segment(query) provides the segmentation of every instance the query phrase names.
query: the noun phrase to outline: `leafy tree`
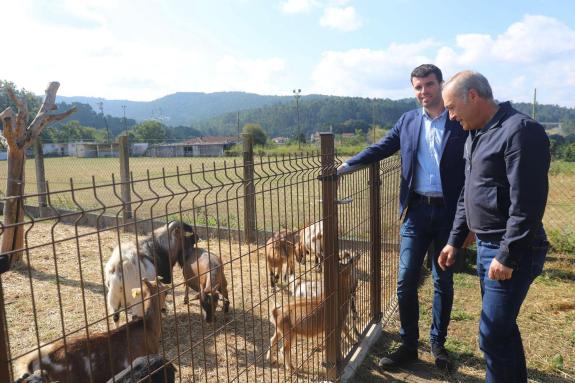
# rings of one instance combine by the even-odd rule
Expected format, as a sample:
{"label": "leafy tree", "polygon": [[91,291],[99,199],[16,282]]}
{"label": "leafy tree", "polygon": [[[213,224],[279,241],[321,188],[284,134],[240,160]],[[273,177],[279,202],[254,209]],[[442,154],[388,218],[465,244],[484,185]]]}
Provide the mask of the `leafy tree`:
{"label": "leafy tree", "polygon": [[244,125],[243,129],[243,133],[246,134],[251,134],[253,140],[253,144],[256,145],[265,145],[267,141],[267,135],[263,129],[260,124],[253,123],[249,123]]}
{"label": "leafy tree", "polygon": [[165,141],[167,137],[166,132],[166,128],[163,124],[158,121],[152,120],[148,120],[136,125],[132,130],[134,138],[138,140],[145,141],[149,141],[160,142]]}
{"label": "leafy tree", "polygon": [[562,133],[566,136],[570,135],[575,134],[575,120],[563,119],[561,122],[561,129]]}
{"label": "leafy tree", "polygon": [[77,120],[72,120],[63,125],[44,128],[46,132],[43,142],[48,142],[63,143],[82,140],[91,141],[104,142],[106,139],[106,132],[90,127],[82,126]]}
{"label": "leafy tree", "polygon": [[378,142],[381,138],[385,136],[385,135],[389,129],[384,128],[379,125],[375,125],[367,131],[367,139],[370,144],[373,143]]}

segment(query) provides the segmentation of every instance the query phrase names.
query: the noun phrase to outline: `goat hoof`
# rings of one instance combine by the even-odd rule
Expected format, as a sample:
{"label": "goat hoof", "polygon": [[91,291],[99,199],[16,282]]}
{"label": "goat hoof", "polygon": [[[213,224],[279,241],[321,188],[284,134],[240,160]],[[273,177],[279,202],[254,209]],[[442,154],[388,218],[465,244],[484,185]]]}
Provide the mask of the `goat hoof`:
{"label": "goat hoof", "polygon": [[189,304],[189,299],[188,298],[184,298],[183,303],[185,304]]}

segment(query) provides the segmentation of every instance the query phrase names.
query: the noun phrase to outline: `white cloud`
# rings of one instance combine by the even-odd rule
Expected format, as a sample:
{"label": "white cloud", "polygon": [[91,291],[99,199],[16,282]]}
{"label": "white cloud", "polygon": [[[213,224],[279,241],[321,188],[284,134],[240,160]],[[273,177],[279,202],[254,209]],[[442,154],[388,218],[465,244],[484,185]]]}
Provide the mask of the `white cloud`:
{"label": "white cloud", "polygon": [[313,92],[342,96],[351,95],[370,97],[398,98],[411,96],[409,74],[414,67],[424,62],[432,62],[431,56],[427,52],[433,53],[433,48],[438,44],[431,40],[425,40],[419,43],[409,44],[393,44],[384,50],[354,49],[342,52],[330,51],[324,53],[320,62],[314,70],[312,75],[313,85]]}
{"label": "white cloud", "polygon": [[309,12],[313,8],[318,6],[319,2],[316,0],[286,0],[281,5],[281,10],[286,13],[292,14]]}
{"label": "white cloud", "polygon": [[361,19],[353,6],[348,6],[343,8],[337,7],[326,7],[323,14],[320,19],[320,25],[325,27],[347,31],[353,31],[359,29],[362,25]]}

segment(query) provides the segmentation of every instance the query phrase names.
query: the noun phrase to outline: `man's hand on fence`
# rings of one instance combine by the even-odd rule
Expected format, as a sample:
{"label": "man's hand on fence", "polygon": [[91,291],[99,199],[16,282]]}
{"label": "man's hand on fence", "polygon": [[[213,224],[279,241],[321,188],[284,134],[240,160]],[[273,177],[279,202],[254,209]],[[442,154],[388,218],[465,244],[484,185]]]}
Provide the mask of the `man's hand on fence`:
{"label": "man's hand on fence", "polygon": [[438,263],[442,270],[446,270],[447,267],[449,267],[454,264],[457,252],[457,248],[454,247],[454,246],[447,244],[441,251],[438,258]]}

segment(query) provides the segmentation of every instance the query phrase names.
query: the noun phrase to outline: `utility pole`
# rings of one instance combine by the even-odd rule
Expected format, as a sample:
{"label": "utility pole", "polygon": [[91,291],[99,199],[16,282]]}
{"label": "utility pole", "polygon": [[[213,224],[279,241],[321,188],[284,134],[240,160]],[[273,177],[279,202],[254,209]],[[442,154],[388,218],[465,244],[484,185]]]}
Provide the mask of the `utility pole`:
{"label": "utility pole", "polygon": [[237,113],[237,130],[238,140],[240,137],[240,125],[239,110]]}
{"label": "utility pole", "polygon": [[293,92],[294,96],[296,100],[297,120],[297,135],[298,147],[300,151],[301,149],[301,137],[300,124],[299,103],[299,99],[301,96],[301,89],[294,89]]}
{"label": "utility pole", "polygon": [[373,99],[372,108],[372,127],[373,133],[372,131],[373,139],[372,143],[375,143],[376,141],[376,125],[375,114],[376,98]]}
{"label": "utility pole", "polygon": [[109,127],[106,119],[104,114],[103,107],[103,102],[101,101],[99,102],[97,102],[97,104],[104,120],[106,128],[107,134],[106,144],[109,144],[110,142],[110,136]]}
{"label": "utility pole", "polygon": [[123,110],[123,118],[124,130],[127,137],[127,128],[126,111],[126,105],[121,105],[121,106]]}

